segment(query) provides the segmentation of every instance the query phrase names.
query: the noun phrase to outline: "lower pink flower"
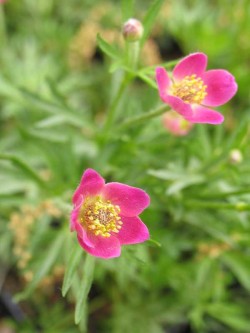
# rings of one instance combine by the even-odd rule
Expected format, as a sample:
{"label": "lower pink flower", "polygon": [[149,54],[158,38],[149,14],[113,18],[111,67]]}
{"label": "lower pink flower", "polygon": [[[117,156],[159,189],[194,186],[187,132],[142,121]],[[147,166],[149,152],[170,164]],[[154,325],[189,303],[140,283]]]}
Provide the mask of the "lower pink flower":
{"label": "lower pink flower", "polygon": [[159,90],[159,94],[163,102],[169,105],[174,110],[190,122],[198,123],[221,124],[225,118],[218,112],[208,107],[216,107],[224,104],[230,100],[235,94],[237,90],[237,85],[232,74],[225,70],[219,69],[206,71],[207,61],[207,56],[203,53],[193,53],[181,60],[175,67],[172,74],[172,80],[169,76],[166,70],[162,67],[158,67],[156,70],[156,79]]}
{"label": "lower pink flower", "polygon": [[168,131],[169,132],[175,136],[184,136],[188,134],[191,130],[193,128],[194,124],[186,120],[181,116],[177,113],[173,111],[168,111],[170,112],[166,112],[163,116],[163,124],[164,126]]}
{"label": "lower pink flower", "polygon": [[138,188],[132,187],[121,183],[113,182],[105,184],[104,180],[94,169],[87,169],[83,174],[81,181],[73,196],[73,201],[74,207],[71,214],[71,231],[76,231],[79,243],[87,252],[94,256],[107,259],[120,256],[121,252],[121,245],[138,243],[143,242],[149,239],[149,232],[146,226],[138,216],[150,203],[150,199],[146,192]]}

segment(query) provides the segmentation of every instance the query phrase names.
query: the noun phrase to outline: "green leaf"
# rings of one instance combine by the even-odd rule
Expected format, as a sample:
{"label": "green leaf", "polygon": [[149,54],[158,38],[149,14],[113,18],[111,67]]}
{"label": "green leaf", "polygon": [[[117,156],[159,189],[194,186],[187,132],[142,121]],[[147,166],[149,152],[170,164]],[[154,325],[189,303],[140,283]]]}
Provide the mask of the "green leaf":
{"label": "green leaf", "polygon": [[52,114],[56,113],[61,113],[62,110],[60,106],[51,102],[36,94],[28,90],[23,88],[19,88],[20,93],[22,94],[26,101],[37,107],[42,110]]}
{"label": "green leaf", "polygon": [[98,34],[97,37],[97,42],[99,47],[103,52],[104,53],[113,59],[117,60],[121,58],[120,53],[118,51],[115,47],[108,43]]}
{"label": "green leaf", "polygon": [[135,15],[133,15],[134,11],[134,2],[136,1],[132,0],[122,0],[122,16],[123,22],[124,22],[130,18],[131,18]]}
{"label": "green leaf", "polygon": [[76,111],[63,105],[56,104],[52,102],[47,100],[40,96],[25,89],[19,89],[20,92],[23,96],[26,102],[27,104],[27,102],[36,107],[44,112],[63,116],[67,122],[79,128],[79,127],[82,128],[85,124],[87,128],[87,124],[83,123],[87,121],[85,119],[83,122],[83,118],[79,115],[79,117],[76,113]]}
{"label": "green leaf", "polygon": [[242,146],[244,142],[247,143],[248,141],[248,135],[250,127],[249,124],[249,117],[247,116],[246,118],[245,116],[237,127],[234,133],[233,132],[230,140],[229,140],[227,148],[226,146],[226,151],[227,149],[229,150],[233,148],[240,148],[240,146]]}
{"label": "green leaf", "polygon": [[214,261],[210,258],[204,258],[197,266],[196,281],[196,285],[198,289],[201,289],[201,293],[205,285],[206,285],[208,277],[210,277],[212,268]]}
{"label": "green leaf", "polygon": [[51,246],[47,249],[45,250],[45,254],[43,262],[39,265],[39,269],[36,272],[33,279],[25,291],[17,295],[16,296],[14,300],[19,301],[28,297],[36,287],[43,277],[45,277],[55,262],[61,252],[62,247],[64,240],[65,234],[61,233],[54,241]]}
{"label": "green leaf", "polygon": [[156,170],[150,169],[149,169],[147,173],[150,175],[163,180],[177,180],[184,176],[182,171],[176,171],[161,169]]}
{"label": "green leaf", "polygon": [[208,127],[206,126],[204,126],[198,125],[197,128],[199,140],[203,148],[201,154],[201,156],[204,160],[209,159],[212,153],[211,138],[209,135]]}
{"label": "green leaf", "polygon": [[93,278],[94,268],[95,258],[90,255],[87,255],[85,261],[84,268],[83,266],[84,277],[81,286],[79,287],[79,291],[76,305],[75,316],[75,324],[79,324],[81,320],[85,317],[86,317],[87,309],[87,298],[92,284]]}
{"label": "green leaf", "polygon": [[62,124],[67,123],[67,118],[61,115],[54,115],[40,121],[35,124],[35,127],[40,128],[49,128],[54,126],[58,126]]}
{"label": "green leaf", "polygon": [[250,258],[236,253],[227,253],[223,255],[222,259],[224,263],[228,266],[239,281],[249,292],[250,290]]}
{"label": "green leaf", "polygon": [[68,139],[65,135],[61,133],[57,133],[46,130],[32,130],[26,131],[26,129],[23,130],[23,131],[29,138],[34,139],[38,139],[43,141],[47,141],[55,143],[65,143]]}
{"label": "green leaf", "polygon": [[37,182],[40,185],[44,186],[45,184],[45,183],[35,171],[33,171],[33,169],[21,159],[19,157],[9,154],[0,154],[0,160],[7,160],[11,162],[17,167],[22,170],[24,174],[25,174],[30,178]]}
{"label": "green leaf", "polygon": [[40,250],[40,248],[41,242],[46,241],[47,235],[48,237],[48,232],[50,232],[50,226],[51,218],[48,216],[46,216],[42,218],[38,218],[36,222],[37,222],[35,227],[32,233],[32,236],[30,244],[30,249],[32,253],[37,253],[35,252]]}
{"label": "green leaf", "polygon": [[215,318],[219,321],[232,328],[235,330],[239,330],[243,333],[244,332],[248,333],[249,332],[250,322],[244,314],[242,310],[239,306],[233,304],[215,303],[215,304],[208,305],[206,309],[208,314]]}
{"label": "green leaf", "polygon": [[162,5],[164,2],[164,0],[155,0],[150,7],[146,15],[143,20],[144,33],[140,42],[141,47],[143,46],[145,42],[148,37],[153,26],[155,24],[156,18],[160,10]]}
{"label": "green leaf", "polygon": [[68,262],[66,266],[66,272],[64,276],[63,284],[62,289],[62,295],[65,297],[73,281],[73,277],[75,273],[75,271],[79,263],[81,256],[83,252],[82,248],[79,245],[76,241],[71,252]]}
{"label": "green leaf", "polygon": [[176,181],[168,187],[167,192],[166,190],[167,195],[172,195],[179,192],[185,188],[186,188],[193,185],[200,184],[204,182],[205,182],[205,177],[201,175],[187,175],[186,174],[187,178],[183,178],[179,180]]}
{"label": "green leaf", "polygon": [[157,247],[158,247],[158,248],[162,246],[163,245],[159,242],[151,238],[149,239],[148,240],[145,244],[150,243],[152,246]]}
{"label": "green leaf", "polygon": [[173,182],[168,188],[166,193],[167,195],[171,195],[180,191],[185,188],[190,187],[188,186],[199,184],[204,182],[206,178],[202,175],[196,174],[183,174],[183,172],[182,171],[164,170],[158,169],[160,170],[149,170],[148,173],[149,174],[157,178],[170,181],[174,181]]}

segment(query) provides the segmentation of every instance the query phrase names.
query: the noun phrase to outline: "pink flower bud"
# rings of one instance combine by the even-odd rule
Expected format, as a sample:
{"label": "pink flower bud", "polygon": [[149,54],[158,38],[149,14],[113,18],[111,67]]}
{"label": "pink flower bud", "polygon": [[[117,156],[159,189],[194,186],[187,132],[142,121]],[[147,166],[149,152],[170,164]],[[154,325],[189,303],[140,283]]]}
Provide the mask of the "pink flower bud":
{"label": "pink flower bud", "polygon": [[140,40],[143,34],[143,27],[140,21],[136,19],[132,18],[130,19],[124,23],[122,31],[123,33],[123,35],[126,41],[133,42]]}
{"label": "pink flower bud", "polygon": [[163,117],[163,124],[166,129],[172,134],[175,136],[184,136],[188,134],[192,128],[193,127],[193,123],[190,122],[184,119],[184,118],[174,111],[170,111],[166,113],[165,113]]}

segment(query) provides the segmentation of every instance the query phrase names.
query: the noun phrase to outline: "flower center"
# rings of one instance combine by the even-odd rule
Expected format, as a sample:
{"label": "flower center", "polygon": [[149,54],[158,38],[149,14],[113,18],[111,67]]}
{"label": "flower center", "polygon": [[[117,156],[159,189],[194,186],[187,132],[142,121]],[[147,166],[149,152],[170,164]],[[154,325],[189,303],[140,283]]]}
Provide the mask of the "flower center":
{"label": "flower center", "polygon": [[197,77],[196,74],[194,74],[190,76],[185,76],[182,81],[178,83],[174,83],[172,87],[172,92],[174,96],[178,97],[184,101],[184,102],[192,104],[192,103],[201,104],[201,103],[206,96],[207,94],[206,90],[207,86],[204,83],[201,78]]}
{"label": "flower center", "polygon": [[80,220],[83,225],[97,236],[100,235],[104,237],[110,237],[112,232],[117,234],[121,228],[122,224],[123,224],[119,215],[120,211],[120,207],[118,205],[114,205],[109,201],[103,201],[99,196],[93,199],[95,200],[89,198],[85,201],[81,209],[80,216]]}

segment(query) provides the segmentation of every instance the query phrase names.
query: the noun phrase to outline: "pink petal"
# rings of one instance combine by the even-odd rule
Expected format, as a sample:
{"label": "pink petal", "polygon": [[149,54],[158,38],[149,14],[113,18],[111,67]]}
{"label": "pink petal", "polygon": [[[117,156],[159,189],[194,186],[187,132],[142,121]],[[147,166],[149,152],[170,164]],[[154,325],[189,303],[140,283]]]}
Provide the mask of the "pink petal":
{"label": "pink petal", "polygon": [[219,106],[229,101],[235,94],[237,90],[237,84],[235,80],[234,76],[225,70],[209,70],[202,75],[202,79],[205,85],[207,85],[207,95],[202,103],[203,104],[209,106]]}
{"label": "pink petal", "polygon": [[117,236],[121,244],[134,244],[143,242],[149,239],[149,233],[148,229],[145,224],[141,221],[139,217],[129,217],[121,216],[121,219],[123,223],[122,227]]}
{"label": "pink petal", "polygon": [[217,125],[215,124],[221,124],[224,120],[224,119],[223,115],[218,112],[202,106],[198,105],[193,105],[193,113],[192,117],[188,118],[187,120],[193,123],[205,123]]}
{"label": "pink petal", "polygon": [[189,55],[180,61],[175,67],[173,71],[173,77],[175,81],[181,81],[185,76],[189,76],[195,74],[199,77],[203,74],[206,68],[207,64],[207,56],[203,53],[194,53]]}
{"label": "pink petal", "polygon": [[91,241],[94,243],[94,247],[90,247],[78,236],[78,240],[80,245],[89,253],[94,256],[106,259],[112,258],[120,256],[121,252],[121,248],[119,240],[116,237],[112,236],[105,238],[101,236],[96,236],[92,237]]}
{"label": "pink petal", "polygon": [[73,211],[71,213],[71,222],[70,227],[71,231],[76,231],[78,235],[83,241],[87,245],[90,247],[93,247],[93,244],[89,238],[87,233],[85,229],[83,227],[79,222],[78,220],[79,212],[79,208],[77,209],[73,209]]}
{"label": "pink petal", "polygon": [[172,84],[167,72],[163,67],[159,67],[157,68],[156,69],[156,79],[159,90],[159,93],[160,97],[165,96],[165,95],[167,91],[171,85]]}
{"label": "pink petal", "polygon": [[76,229],[75,225],[77,221],[78,217],[78,210],[73,209],[71,213],[70,222],[70,229],[71,231],[75,231]]}
{"label": "pink petal", "polygon": [[184,117],[188,117],[192,116],[192,110],[191,105],[182,101],[179,97],[168,95],[166,95],[164,99],[164,102],[169,105],[172,106],[170,107]]}
{"label": "pink petal", "polygon": [[166,71],[163,67],[158,67],[156,70],[156,80],[158,85],[160,98],[162,99],[162,101],[170,106],[177,112],[183,116],[187,117],[192,115],[192,110],[189,104],[185,103],[179,98],[171,95],[170,93],[170,89],[172,84],[167,72]]}
{"label": "pink petal", "polygon": [[134,216],[139,214],[149,205],[150,201],[148,194],[144,191],[138,188],[132,187],[124,184],[113,182],[114,183],[109,183],[105,185],[102,193],[106,200],[110,200],[112,204],[119,206],[121,210],[121,214],[125,216]]}
{"label": "pink petal", "polygon": [[83,174],[80,183],[75,192],[72,200],[75,205],[78,205],[82,195],[84,197],[89,196],[94,196],[98,194],[102,189],[105,183],[104,179],[94,170],[92,169],[87,169]]}

